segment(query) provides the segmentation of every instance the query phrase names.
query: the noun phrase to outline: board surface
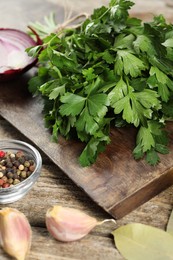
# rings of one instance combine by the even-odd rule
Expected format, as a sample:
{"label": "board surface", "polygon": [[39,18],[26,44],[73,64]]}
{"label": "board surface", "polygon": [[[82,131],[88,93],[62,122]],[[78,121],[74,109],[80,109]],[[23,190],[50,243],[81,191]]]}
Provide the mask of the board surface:
{"label": "board surface", "polygon": [[94,201],[115,218],[120,218],[150,199],[157,194],[168,187],[173,184],[173,123],[168,123],[167,127],[170,137],[170,145],[169,143],[170,153],[167,155],[160,155],[161,161],[156,167],[150,166],[143,160],[137,162],[133,159],[132,152],[135,145],[135,129],[131,128],[117,129],[111,129],[111,142],[104,153],[100,154],[96,163],[90,167],[81,167],[78,162],[78,157],[84,145],[75,141],[66,141],[61,137],[58,143],[52,142],[50,133],[44,126],[41,101],[35,98],[31,97],[27,90],[27,83],[29,75],[26,75],[18,79],[8,82],[0,82],[0,114],[24,135],[34,144],[38,147],[57,165],[58,165],[69,178],[73,180],[75,184],[85,191]]}

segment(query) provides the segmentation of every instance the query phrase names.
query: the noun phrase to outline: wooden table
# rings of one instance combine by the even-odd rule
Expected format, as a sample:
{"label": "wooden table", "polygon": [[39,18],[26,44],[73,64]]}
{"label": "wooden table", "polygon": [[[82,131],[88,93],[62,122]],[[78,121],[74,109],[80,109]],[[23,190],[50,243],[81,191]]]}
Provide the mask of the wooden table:
{"label": "wooden table", "polygon": [[[173,206],[173,185],[169,188],[121,219],[118,220],[116,225],[108,223],[101,226],[96,227],[91,233],[81,240],[73,243],[63,243],[55,241],[48,233],[45,227],[45,214],[48,208],[55,204],[60,204],[64,206],[74,207],[82,210],[100,220],[111,217],[106,212],[97,205],[79,188],[55,165],[49,160],[45,154],[41,153],[43,158],[43,165],[40,177],[31,191],[21,200],[12,204],[4,205],[0,205],[2,207],[7,206],[14,207],[23,212],[27,217],[31,224],[33,233],[32,244],[31,250],[27,258],[31,260],[79,259],[86,259],[84,260],[97,259],[102,260],[123,259],[115,247],[111,233],[114,229],[122,225],[133,222],[138,222],[165,229]],[[0,26],[17,28],[26,30],[26,27],[30,21],[42,20],[43,16],[49,14],[51,10],[56,11],[56,7],[61,17],[62,15],[58,8],[60,1],[50,0],[29,0],[31,1],[18,0],[14,1],[10,0],[1,0],[0,5]],[[162,0],[152,1],[146,0],[143,4],[138,0],[133,12],[137,16],[148,19],[153,11],[163,13],[170,21],[172,9],[171,4],[168,6],[167,2]],[[17,139],[30,142],[27,138],[0,116],[0,139],[10,138]],[[74,0],[73,5],[84,11],[90,12],[92,8],[108,2],[108,1],[89,1],[82,3],[78,0]],[[10,259],[0,248],[0,260]]]}

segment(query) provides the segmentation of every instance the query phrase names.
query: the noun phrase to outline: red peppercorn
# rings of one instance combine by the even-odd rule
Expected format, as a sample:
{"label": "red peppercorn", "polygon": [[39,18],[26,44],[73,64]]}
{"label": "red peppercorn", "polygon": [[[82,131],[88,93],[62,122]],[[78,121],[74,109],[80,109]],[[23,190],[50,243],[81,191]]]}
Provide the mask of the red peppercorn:
{"label": "red peppercorn", "polygon": [[5,152],[1,150],[0,151],[0,158],[3,158],[5,156]]}
{"label": "red peppercorn", "polygon": [[4,188],[6,188],[10,186],[10,184],[9,183],[5,183],[1,186]]}
{"label": "red peppercorn", "polygon": [[0,179],[0,185],[1,187],[4,183],[4,180],[2,179]]}
{"label": "red peppercorn", "polygon": [[3,176],[2,179],[4,183],[6,183],[8,179],[7,176]]}

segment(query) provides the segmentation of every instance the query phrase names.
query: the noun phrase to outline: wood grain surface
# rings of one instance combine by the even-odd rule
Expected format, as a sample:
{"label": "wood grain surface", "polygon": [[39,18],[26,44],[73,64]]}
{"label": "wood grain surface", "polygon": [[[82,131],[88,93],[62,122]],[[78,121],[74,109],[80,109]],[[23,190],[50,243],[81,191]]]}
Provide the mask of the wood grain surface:
{"label": "wood grain surface", "polygon": [[[82,187],[78,187],[72,179],[61,170],[63,164],[61,161],[61,168],[54,163],[45,153],[45,149],[49,149],[50,142],[44,142],[40,151],[43,158],[43,165],[40,177],[32,189],[23,199],[7,206],[14,207],[22,211],[28,218],[31,224],[33,232],[32,247],[27,259],[30,260],[83,259],[89,260],[94,259],[102,260],[106,259],[110,260],[115,259],[119,260],[123,259],[115,247],[111,233],[116,228],[127,223],[138,222],[158,227],[165,230],[173,204],[173,186],[171,186],[156,196],[149,200],[154,194],[150,195],[151,189],[149,184],[146,192],[148,202],[144,203],[146,200],[138,202],[138,197],[134,198],[136,194],[132,189],[133,195],[128,197],[136,206],[145,203],[126,215],[117,220],[117,226],[111,223],[96,227],[88,236],[81,240],[74,243],[69,243],[65,244],[54,240],[48,233],[45,227],[45,211],[52,205],[59,204],[76,208],[83,210],[89,214],[96,217],[100,220],[110,218],[110,214],[116,214],[111,212],[113,203],[115,207],[116,202],[114,197],[110,198],[113,202],[109,202],[109,208],[104,209],[89,196],[87,191],[84,192]],[[38,135],[38,130],[43,127],[41,111],[41,105],[32,101],[25,88],[29,75],[26,75],[17,81],[9,83],[5,83],[0,86],[0,92],[1,100],[6,99],[5,105],[2,101],[2,111],[4,117],[10,116],[11,123],[0,116],[0,138],[3,139],[13,138],[21,140],[40,145],[41,135],[48,137],[47,131]],[[42,19],[43,15],[49,13],[49,10],[56,10],[57,6],[62,4],[62,1],[57,0],[45,0],[44,5],[42,0],[32,0],[28,1],[20,0],[16,0],[14,6],[14,1],[10,0],[2,0],[0,3],[0,22],[2,27],[12,27],[25,29],[29,21]],[[137,0],[137,6],[133,9],[135,14],[146,19],[150,18],[152,13],[157,13],[161,12],[167,16],[169,20],[172,20],[172,7],[162,0],[152,1],[141,1]],[[153,188],[153,180],[155,179],[156,194],[164,187],[171,185],[172,179],[171,168],[167,175],[165,171],[165,161],[159,167],[163,172],[159,175],[156,168],[154,172],[149,169],[146,177]],[[85,2],[74,0],[72,4],[80,9],[80,5],[75,3],[82,3],[86,11],[91,10],[93,5],[98,5],[106,1],[89,1]],[[59,161],[62,157],[63,152],[61,148],[64,142],[55,147],[61,153],[55,158]],[[11,259],[0,248],[0,259],[4,260]],[[129,179],[122,174],[124,182],[120,189],[129,184]],[[69,156],[75,157],[74,161],[72,165],[76,168],[76,155],[71,152]],[[112,169],[108,158],[105,163],[112,174]],[[130,149],[124,158],[128,161],[131,157]],[[142,173],[139,168],[138,182],[142,184],[141,177]],[[28,114],[21,112],[20,103],[26,109]],[[97,165],[93,166],[97,176],[100,175]],[[144,189],[140,188],[141,196],[145,196]],[[16,95],[16,91],[17,85],[20,90],[19,95]],[[109,159],[111,147],[106,151]],[[123,215],[120,209],[116,209],[119,213],[118,217]],[[59,8],[59,16],[62,17],[62,8]],[[37,123],[35,120],[35,108],[37,111]],[[171,167],[171,159],[165,159]],[[122,138],[123,133],[118,131],[118,135]],[[32,141],[27,135],[32,133]],[[172,126],[169,126],[171,136],[172,134]],[[122,209],[123,199],[119,204]],[[26,127],[25,122],[31,122]],[[106,190],[108,185],[103,193],[107,195]],[[25,128],[25,133],[20,131]],[[129,143],[129,148],[134,144]],[[67,144],[64,149],[69,149]],[[165,179],[169,183],[163,183]],[[121,196],[127,196],[122,192]],[[11,126],[16,124],[18,122],[16,127]],[[110,181],[113,175],[110,174]],[[21,114],[23,119],[20,121]],[[103,198],[105,204],[106,198]],[[76,144],[77,148],[80,145]],[[111,189],[114,183],[111,184]],[[157,174],[158,178],[155,178]]]}
{"label": "wood grain surface", "polygon": [[42,112],[42,101],[31,97],[27,90],[27,83],[32,74],[30,73],[18,79],[7,82],[2,82],[0,85],[1,96],[0,97],[0,114],[14,126],[38,147],[75,182],[74,183],[84,190],[96,203],[102,207],[115,218],[120,218],[168,187],[173,184],[173,163],[172,159],[173,155],[173,124],[168,124],[168,129],[170,137],[170,154],[161,156],[161,161],[156,167],[150,166],[143,160],[137,161],[133,160],[132,152],[135,145],[135,138],[136,134],[135,129],[131,128],[117,129],[112,129],[111,134],[111,144],[107,147],[106,151],[99,156],[96,163],[90,167],[80,167],[78,159],[84,145],[74,140],[67,141],[60,137],[58,144],[51,141],[51,134],[45,129]]}
{"label": "wood grain surface", "polygon": [[26,85],[28,78],[24,76],[14,82],[2,83],[0,85],[1,96],[0,97],[0,114],[14,126],[39,148],[58,166],[81,188],[99,205],[102,207],[116,219],[122,217],[166,188],[173,184],[173,179],[173,124],[168,124],[168,128],[170,140],[170,154],[161,156],[161,162],[155,167],[149,165],[143,160],[137,161],[133,159],[132,152],[135,142],[136,133],[134,128],[112,129],[111,134],[111,142],[104,153],[100,154],[95,164],[89,167],[81,167],[78,161],[78,157],[83,147],[81,143],[73,140],[69,141],[59,138],[59,143],[51,142],[51,134],[45,129],[42,111],[42,103],[40,99],[34,98],[29,95]]}
{"label": "wood grain surface", "polygon": [[[79,260],[83,259],[90,260],[114,260],[112,259],[123,260],[123,257],[119,253],[115,247],[111,233],[116,228],[129,223],[141,223],[150,225],[165,230],[173,205],[173,186],[170,187],[122,218],[118,220],[116,225],[111,223],[96,227],[91,233],[82,240],[71,243],[62,243],[55,240],[49,235],[45,227],[45,214],[48,208],[55,204],[77,208],[87,213],[101,221],[111,216],[89,198],[86,193],[82,191],[79,187],[64,174],[59,167],[54,164],[45,154],[40,151],[43,159],[43,165],[39,179],[29,193],[21,200],[11,204],[5,205],[0,205],[0,207],[8,206],[18,209],[26,215],[31,225],[33,234],[31,250],[26,260],[72,260]],[[8,122],[1,117],[0,118],[0,139],[17,139],[30,142],[28,139]],[[6,260],[11,259],[0,248],[0,260]]]}

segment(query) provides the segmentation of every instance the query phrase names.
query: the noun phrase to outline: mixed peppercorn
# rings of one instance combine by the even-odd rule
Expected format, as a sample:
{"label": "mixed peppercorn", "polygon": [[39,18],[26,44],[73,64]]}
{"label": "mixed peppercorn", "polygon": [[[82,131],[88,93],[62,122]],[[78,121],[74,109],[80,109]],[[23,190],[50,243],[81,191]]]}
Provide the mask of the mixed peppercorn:
{"label": "mixed peppercorn", "polygon": [[30,158],[22,151],[12,152],[9,151],[7,152],[1,150],[0,153],[0,188],[5,188],[10,187],[17,184],[21,182],[27,178],[32,174],[35,169],[35,161]]}

